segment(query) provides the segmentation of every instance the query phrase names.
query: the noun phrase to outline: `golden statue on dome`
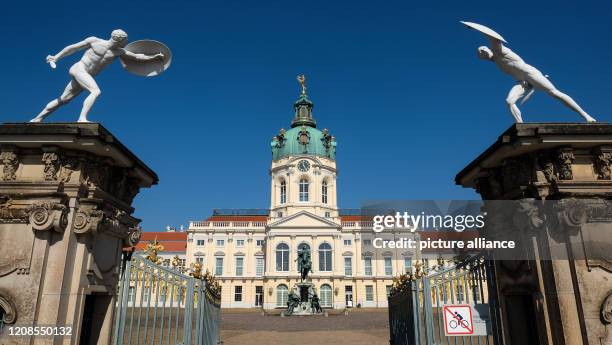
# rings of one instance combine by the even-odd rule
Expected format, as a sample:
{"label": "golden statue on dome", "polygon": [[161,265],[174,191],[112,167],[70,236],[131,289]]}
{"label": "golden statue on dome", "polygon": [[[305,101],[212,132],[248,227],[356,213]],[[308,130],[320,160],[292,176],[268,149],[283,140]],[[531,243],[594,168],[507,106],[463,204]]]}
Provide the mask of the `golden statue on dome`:
{"label": "golden statue on dome", "polygon": [[302,89],[301,94],[305,95],[306,93],[306,89],[307,89],[305,84],[306,82],[306,78],[304,74],[302,74],[297,76],[297,79],[300,84]]}

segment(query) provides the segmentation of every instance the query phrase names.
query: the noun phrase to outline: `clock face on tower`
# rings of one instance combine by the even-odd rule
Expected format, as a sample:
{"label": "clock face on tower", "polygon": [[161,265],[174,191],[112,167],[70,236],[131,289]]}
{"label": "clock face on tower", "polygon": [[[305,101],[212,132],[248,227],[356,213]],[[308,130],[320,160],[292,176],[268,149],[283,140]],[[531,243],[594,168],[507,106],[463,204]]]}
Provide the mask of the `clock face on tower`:
{"label": "clock face on tower", "polygon": [[302,160],[298,162],[297,167],[301,172],[306,172],[308,171],[310,167],[310,163],[309,162],[305,160]]}

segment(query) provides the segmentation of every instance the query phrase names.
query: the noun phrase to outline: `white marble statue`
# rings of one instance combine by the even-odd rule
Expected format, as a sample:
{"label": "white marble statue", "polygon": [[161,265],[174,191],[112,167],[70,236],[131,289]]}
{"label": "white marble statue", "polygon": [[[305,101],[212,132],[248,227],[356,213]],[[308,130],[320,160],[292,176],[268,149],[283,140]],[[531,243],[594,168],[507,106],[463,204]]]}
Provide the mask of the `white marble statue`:
{"label": "white marble statue", "polygon": [[84,49],[86,50],[81,59],[77,62],[69,69],[69,73],[72,79],[66,87],[60,97],[49,102],[39,115],[29,122],[40,122],[61,106],[69,102],[84,90],[88,90],[89,94],[84,101],[78,122],[89,122],[87,116],[92,106],[101,92],[94,78],[99,73],[108,65],[112,63],[117,57],[127,58],[136,61],[150,61],[156,59],[164,60],[164,54],[158,53],[153,55],[137,54],[124,49],[127,43],[127,34],[123,30],[117,29],[112,32],[110,40],[106,40],[95,37],[90,37],[80,42],[67,46],[54,56],[49,55],[46,59],[52,68],[56,68],[56,62],[62,58]]}
{"label": "white marble statue", "polygon": [[526,63],[522,58],[502,43],[508,43],[499,34],[487,27],[479,24],[468,22],[461,22],[461,23],[486,35],[490,42],[490,47],[482,46],[478,48],[478,56],[482,59],[492,61],[505,73],[511,76],[519,82],[509,91],[506,102],[516,122],[521,123],[523,122],[520,111],[515,102],[522,98],[521,105],[529,99],[535,89],[543,91],[562,102],[568,107],[582,116],[587,122],[595,122],[596,120],[583,110],[571,97],[557,89],[547,77],[534,67]]}

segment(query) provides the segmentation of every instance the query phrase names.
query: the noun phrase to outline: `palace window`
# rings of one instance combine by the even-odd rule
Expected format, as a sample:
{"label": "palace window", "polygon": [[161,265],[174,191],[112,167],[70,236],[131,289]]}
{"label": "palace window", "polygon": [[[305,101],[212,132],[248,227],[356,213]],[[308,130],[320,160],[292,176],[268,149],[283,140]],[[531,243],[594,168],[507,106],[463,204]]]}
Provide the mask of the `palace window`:
{"label": "palace window", "polygon": [[371,302],[374,301],[374,289],[372,285],[367,285],[365,286],[366,290],[366,300],[367,302]]}
{"label": "palace window", "polygon": [[264,258],[262,257],[256,257],[256,276],[263,276],[264,272]]}
{"label": "palace window", "polygon": [[276,248],[276,270],[279,271],[289,271],[289,247],[288,245],[284,243],[280,243]]}
{"label": "palace window", "polygon": [[322,203],[327,204],[328,202],[328,188],[327,181],[323,181],[322,184]]}
{"label": "palace window", "polygon": [[352,276],[352,258],[350,257],[345,257],[344,260],[344,262],[345,276]]}
{"label": "palace window", "polygon": [[196,242],[197,246],[204,246],[205,244],[205,240],[197,240]]}
{"label": "palace window", "polygon": [[241,302],[242,300],[242,286],[235,286],[235,291],[234,298],[235,302]]}
{"label": "palace window", "polygon": [[369,239],[364,239],[363,241],[363,245],[366,246],[370,246],[372,245],[372,241]]}
{"label": "palace window", "polygon": [[390,257],[385,257],[384,259],[385,275],[391,275],[393,274],[392,263],[392,258]]}
{"label": "palace window", "polygon": [[236,241],[237,247],[243,247],[245,242],[244,241],[243,239],[239,239]]}
{"label": "palace window", "polygon": [[223,258],[221,257],[217,257],[215,261],[215,275],[217,276],[221,276],[223,273]]}
{"label": "palace window", "polygon": [[332,271],[332,252],[330,244],[326,243],[322,243],[319,247],[319,271]]}
{"label": "palace window", "polygon": [[350,239],[345,239],[343,240],[344,246],[351,246],[352,242],[352,240]]}
{"label": "palace window", "polygon": [[331,213],[328,211],[327,211],[324,213],[325,217],[326,218],[330,218],[331,217]]}
{"label": "palace window", "polygon": [[405,257],[404,260],[404,272],[407,273],[411,273],[412,271],[412,259],[409,257]]}
{"label": "palace window", "polygon": [[299,201],[302,202],[308,202],[309,198],[309,184],[308,180],[304,179],[301,179],[299,183]]}
{"label": "palace window", "polygon": [[255,289],[255,306],[259,306],[259,307],[263,306],[263,297],[264,295],[263,290],[263,286],[256,286]]}
{"label": "palace window", "polygon": [[281,204],[285,204],[287,201],[287,192],[286,183],[283,179],[280,184],[280,202]]}
{"label": "palace window", "polygon": [[264,242],[264,240],[256,240],[256,246],[260,247],[263,246]]}
{"label": "palace window", "polygon": [[321,307],[332,307],[332,289],[330,285],[326,284],[325,284],[321,286],[320,291],[320,303]]}
{"label": "palace window", "polygon": [[364,274],[367,276],[371,276],[372,274],[372,258],[370,257],[364,257]]}
{"label": "palace window", "polygon": [[197,257],[196,258],[196,262],[202,264],[204,263],[204,257],[200,256],[199,256]]}
{"label": "palace window", "polygon": [[286,307],[287,302],[288,298],[288,289],[286,285],[282,284],[277,287],[277,303],[276,303],[278,307]]}
{"label": "palace window", "polygon": [[216,246],[221,247],[223,247],[225,242],[224,241],[223,239],[217,239],[216,242]]}
{"label": "palace window", "polygon": [[237,259],[236,257],[236,276],[243,276],[243,266],[244,260],[242,257],[238,257]]}

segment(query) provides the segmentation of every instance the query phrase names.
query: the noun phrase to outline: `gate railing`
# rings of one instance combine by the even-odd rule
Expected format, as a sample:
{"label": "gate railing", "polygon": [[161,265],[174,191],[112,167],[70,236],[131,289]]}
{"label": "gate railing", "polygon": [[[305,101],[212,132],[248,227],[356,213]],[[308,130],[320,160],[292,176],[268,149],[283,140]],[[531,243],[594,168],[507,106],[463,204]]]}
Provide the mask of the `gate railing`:
{"label": "gate railing", "polygon": [[[490,262],[480,257],[473,257],[458,264],[454,264],[449,267],[439,267],[428,272],[428,274],[408,282],[403,290],[393,294],[389,298],[389,320],[391,344],[398,345],[439,345],[458,344],[499,345],[496,334],[498,333],[495,293],[488,293],[494,290]],[[486,328],[486,335],[474,336],[445,336],[443,307],[450,304],[469,304],[477,313],[480,328]]]}
{"label": "gate railing", "polygon": [[113,345],[149,344],[186,345],[217,345],[219,340],[220,300],[219,294],[203,280],[185,275],[176,270],[158,265],[142,257],[135,255],[125,265],[119,287],[114,324]]}

